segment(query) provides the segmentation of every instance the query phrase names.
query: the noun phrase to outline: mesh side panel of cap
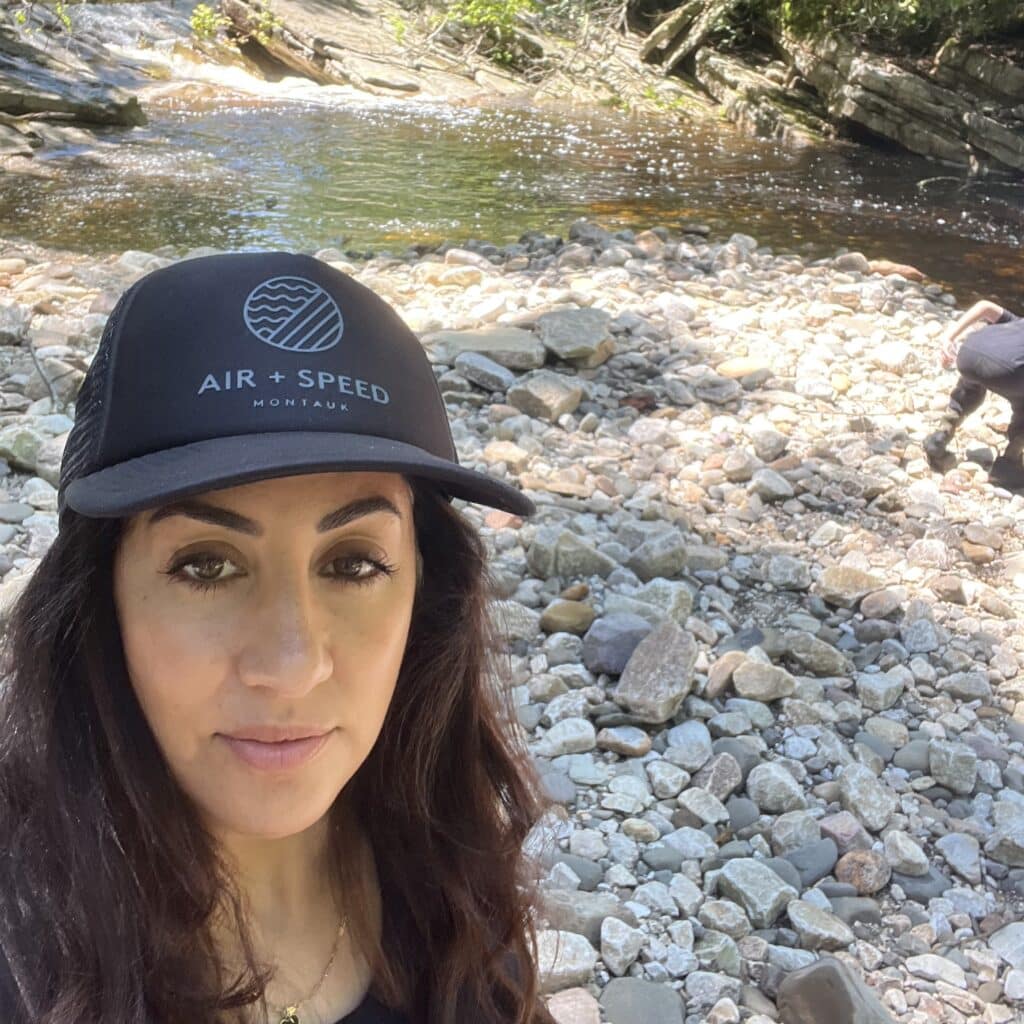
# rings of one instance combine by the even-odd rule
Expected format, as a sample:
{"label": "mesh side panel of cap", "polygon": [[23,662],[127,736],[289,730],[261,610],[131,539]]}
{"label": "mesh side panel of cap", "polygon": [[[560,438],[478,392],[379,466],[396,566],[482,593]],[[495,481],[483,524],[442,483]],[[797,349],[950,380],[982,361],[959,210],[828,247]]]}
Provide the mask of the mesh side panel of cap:
{"label": "mesh side panel of cap", "polygon": [[119,321],[136,288],[132,287],[122,294],[111,313],[102,335],[101,340],[76,397],[74,423],[67,440],[62,458],[58,484],[58,493],[62,499],[66,488],[73,480],[87,475],[100,467],[96,464],[101,435],[105,396],[113,346],[112,341]]}

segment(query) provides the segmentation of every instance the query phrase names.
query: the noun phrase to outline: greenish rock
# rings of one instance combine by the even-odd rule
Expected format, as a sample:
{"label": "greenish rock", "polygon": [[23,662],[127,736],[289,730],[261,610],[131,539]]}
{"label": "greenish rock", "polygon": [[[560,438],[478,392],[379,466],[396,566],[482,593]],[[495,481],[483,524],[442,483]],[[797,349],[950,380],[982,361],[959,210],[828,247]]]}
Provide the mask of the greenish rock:
{"label": "greenish rock", "polygon": [[35,473],[38,455],[45,439],[36,431],[26,425],[13,424],[0,429],[0,456],[16,468]]}

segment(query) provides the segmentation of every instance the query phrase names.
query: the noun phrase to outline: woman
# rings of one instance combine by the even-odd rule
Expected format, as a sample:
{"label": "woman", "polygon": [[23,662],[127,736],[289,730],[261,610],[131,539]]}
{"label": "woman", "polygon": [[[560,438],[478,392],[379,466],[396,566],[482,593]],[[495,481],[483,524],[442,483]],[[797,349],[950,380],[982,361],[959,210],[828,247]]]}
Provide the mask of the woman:
{"label": "woman", "polygon": [[937,429],[925,438],[923,446],[929,464],[937,473],[950,469],[955,460],[947,448],[963,420],[982,405],[988,391],[1004,396],[1011,405],[1011,420],[1008,427],[1006,448],[994,461],[989,474],[989,482],[1010,490],[1024,489],[1024,389],[1024,325],[1016,314],[993,302],[982,300],[973,305],[946,330],[941,340],[940,363],[946,370],[956,365],[959,375]]}
{"label": "woman", "polygon": [[531,771],[488,676],[484,550],[477,534],[448,503],[453,496],[529,515],[533,505],[512,487],[458,465],[440,392],[420,344],[389,306],[361,284],[309,256],[251,252],[190,259],[146,275],[121,296],[78,397],[58,488],[59,531],[10,617],[0,733],[1,904],[0,1019],[7,1022],[426,1024],[547,1021],[532,965],[530,905],[520,844],[540,811]]}

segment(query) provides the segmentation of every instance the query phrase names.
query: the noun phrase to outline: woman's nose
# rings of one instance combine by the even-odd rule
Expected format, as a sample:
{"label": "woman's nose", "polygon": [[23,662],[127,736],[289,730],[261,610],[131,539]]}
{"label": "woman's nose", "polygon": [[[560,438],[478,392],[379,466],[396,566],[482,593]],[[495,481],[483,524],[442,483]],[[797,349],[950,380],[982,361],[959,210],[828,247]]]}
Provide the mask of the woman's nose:
{"label": "woman's nose", "polygon": [[328,642],[329,631],[317,612],[312,584],[307,581],[281,582],[251,609],[244,627],[245,633],[243,646],[238,661],[238,673],[246,685],[269,687],[298,696],[331,677],[334,668]]}

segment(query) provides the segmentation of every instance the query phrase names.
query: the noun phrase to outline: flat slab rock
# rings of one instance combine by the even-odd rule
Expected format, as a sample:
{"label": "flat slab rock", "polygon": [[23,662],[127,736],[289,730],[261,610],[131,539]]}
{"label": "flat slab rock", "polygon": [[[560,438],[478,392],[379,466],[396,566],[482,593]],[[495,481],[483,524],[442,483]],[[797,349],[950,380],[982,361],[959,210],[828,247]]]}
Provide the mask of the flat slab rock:
{"label": "flat slab rock", "polygon": [[779,986],[777,1002],[780,1018],[786,1024],[821,1024],[826,1021],[836,1024],[895,1024],[894,1018],[888,1013],[868,986],[850,970],[834,958],[825,957],[806,967],[789,973]]}

